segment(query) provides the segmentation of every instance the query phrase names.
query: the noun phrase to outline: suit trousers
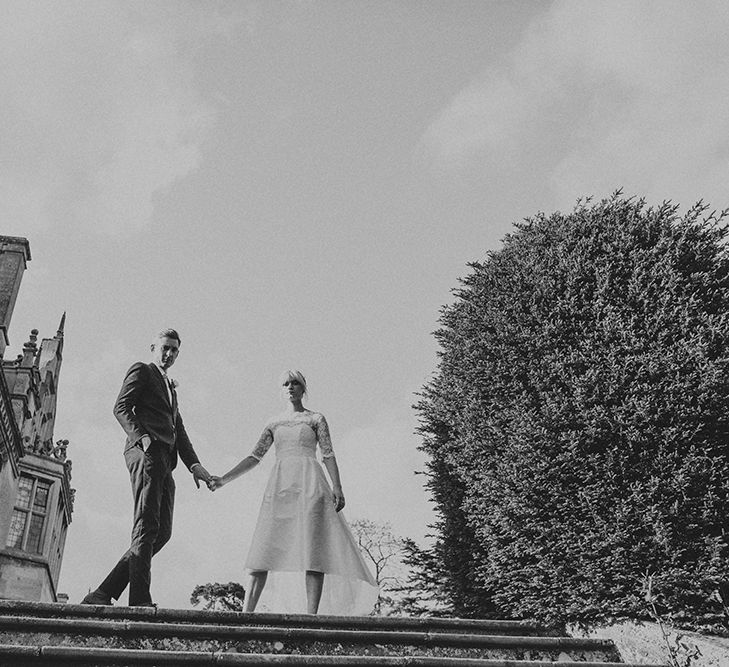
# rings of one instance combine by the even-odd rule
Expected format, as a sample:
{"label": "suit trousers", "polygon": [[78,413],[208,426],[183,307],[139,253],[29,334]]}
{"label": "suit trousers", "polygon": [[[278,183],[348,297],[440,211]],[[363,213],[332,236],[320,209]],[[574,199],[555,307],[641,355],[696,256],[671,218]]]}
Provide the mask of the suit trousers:
{"label": "suit trousers", "polygon": [[151,558],[169,541],[172,532],[175,486],[172,474],[175,452],[165,443],[153,441],[145,453],[139,444],[128,448],[124,455],[130,478],[134,502],[134,519],[131,540],[131,545],[98,588],[117,600],[129,583],[129,606],[150,604]]}

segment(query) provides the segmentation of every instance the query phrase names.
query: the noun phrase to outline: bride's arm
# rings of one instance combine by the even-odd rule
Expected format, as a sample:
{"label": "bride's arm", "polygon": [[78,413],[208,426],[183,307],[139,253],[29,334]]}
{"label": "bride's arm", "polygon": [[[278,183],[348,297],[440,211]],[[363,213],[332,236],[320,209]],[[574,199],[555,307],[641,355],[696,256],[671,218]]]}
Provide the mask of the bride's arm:
{"label": "bride's arm", "polygon": [[345,505],[345,499],[342,489],[341,480],[337,463],[334,453],[327,421],[324,415],[319,415],[316,429],[318,442],[322,453],[322,461],[328,472],[332,483],[333,499],[336,511],[339,512]]}
{"label": "bride's arm", "polygon": [[246,457],[230,470],[221,477],[217,479],[216,487],[220,487],[235,479],[249,471],[259,463],[259,460],[250,455]]}
{"label": "bride's arm", "polygon": [[213,476],[211,481],[208,485],[211,490],[215,490],[249,471],[257,465],[270,447],[273,441],[273,433],[271,427],[267,426],[264,430],[250,455],[246,457],[230,470],[221,477]]}
{"label": "bride's arm", "polygon": [[336,459],[334,456],[330,456],[322,459],[332,481],[333,487],[333,499],[335,504],[335,508],[338,513],[345,505],[345,499],[342,488],[339,471]]}

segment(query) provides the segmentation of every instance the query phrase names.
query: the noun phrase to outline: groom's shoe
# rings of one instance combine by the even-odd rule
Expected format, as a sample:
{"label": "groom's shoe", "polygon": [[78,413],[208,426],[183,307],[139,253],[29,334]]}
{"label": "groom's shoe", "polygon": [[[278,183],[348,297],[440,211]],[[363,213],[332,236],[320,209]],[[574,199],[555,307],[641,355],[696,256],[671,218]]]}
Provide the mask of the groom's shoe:
{"label": "groom's shoe", "polygon": [[112,605],[111,597],[106,593],[100,589],[96,589],[85,596],[82,600],[80,604],[85,605],[104,605],[108,606]]}
{"label": "groom's shoe", "polygon": [[133,605],[129,605],[129,606],[140,607],[144,607],[157,608],[157,604],[150,601],[149,602],[139,603]]}

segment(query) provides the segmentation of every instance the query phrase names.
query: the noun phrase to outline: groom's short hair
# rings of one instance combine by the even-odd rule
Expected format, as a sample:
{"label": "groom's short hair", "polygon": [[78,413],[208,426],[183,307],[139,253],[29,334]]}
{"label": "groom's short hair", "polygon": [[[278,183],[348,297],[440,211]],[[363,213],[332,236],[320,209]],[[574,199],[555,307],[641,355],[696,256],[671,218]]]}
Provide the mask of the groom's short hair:
{"label": "groom's short hair", "polygon": [[167,328],[160,331],[154,339],[157,340],[164,338],[169,338],[177,340],[179,344],[181,344],[181,340],[178,332],[174,329],[170,328]]}

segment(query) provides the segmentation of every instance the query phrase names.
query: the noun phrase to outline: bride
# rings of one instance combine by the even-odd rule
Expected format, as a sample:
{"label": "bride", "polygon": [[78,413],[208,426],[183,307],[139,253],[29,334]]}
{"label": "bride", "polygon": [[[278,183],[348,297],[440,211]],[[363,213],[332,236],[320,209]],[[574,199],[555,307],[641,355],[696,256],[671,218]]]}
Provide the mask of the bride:
{"label": "bride", "polygon": [[[304,407],[303,400],[307,393],[306,380],[299,370],[287,370],[282,377],[282,385],[289,402],[288,409],[268,422],[252,452],[223,476],[213,476],[208,487],[214,491],[254,468],[273,444],[276,460],[268,481],[245,567],[250,570],[251,578],[245,601],[245,611],[254,612],[265,590],[262,602],[271,611],[291,613],[302,610],[304,593],[307,613],[348,614],[368,614],[372,610],[378,594],[377,584],[364,561],[346,521],[340,512],[345,504],[339,472],[325,416]],[[332,485],[330,486],[316,457],[317,443]]]}

